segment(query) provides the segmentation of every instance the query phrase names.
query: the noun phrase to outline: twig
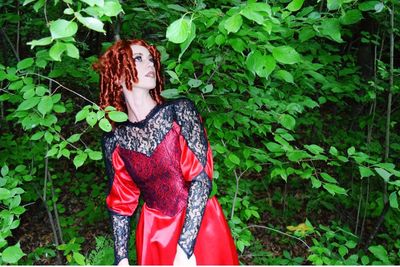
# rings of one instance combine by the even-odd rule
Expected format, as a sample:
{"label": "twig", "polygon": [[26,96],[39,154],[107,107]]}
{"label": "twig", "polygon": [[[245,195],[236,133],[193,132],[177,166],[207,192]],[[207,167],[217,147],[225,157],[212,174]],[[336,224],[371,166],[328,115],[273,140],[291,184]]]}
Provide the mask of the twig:
{"label": "twig", "polygon": [[26,73],[26,75],[35,75],[45,79],[50,80],[55,83],[61,87],[74,94],[80,97],[90,103],[97,106],[97,104],[71,89],[63,85],[57,81],[53,79],[46,76],[40,75],[42,74],[34,73]]}
{"label": "twig", "polygon": [[55,217],[57,228],[59,235],[59,239],[60,237],[61,244],[64,244],[63,237],[62,229],[61,228],[58,214],[58,210],[56,204],[55,192],[54,190],[53,181],[51,177],[49,170],[48,173],[49,180],[51,183],[51,188],[52,198],[53,206]]}
{"label": "twig", "polygon": [[[20,48],[19,50],[20,40],[20,20],[21,19],[18,19],[17,25],[17,31],[16,48],[16,52],[18,56],[19,59],[19,52]],[[21,17],[20,16],[20,5],[18,0],[17,3],[17,12],[18,18],[19,18]]]}
{"label": "twig", "polygon": [[310,250],[310,246],[304,241],[301,239],[297,237],[286,233],[276,229],[265,226],[259,225],[250,225],[240,230],[242,231],[249,228],[259,228],[268,230],[276,232],[281,234],[295,239],[301,242],[306,246],[308,250]]}
{"label": "twig", "polygon": [[237,199],[237,196],[239,188],[239,182],[240,176],[239,178],[235,169],[234,172],[236,180],[236,185],[234,197],[232,202],[232,206],[230,219],[232,220],[234,215],[235,204]]}
{"label": "twig", "polygon": [[11,47],[12,50],[18,62],[20,61],[19,55],[18,54],[16,50],[15,49],[15,48],[10,40],[7,35],[3,28],[2,27],[1,31],[3,35]]}

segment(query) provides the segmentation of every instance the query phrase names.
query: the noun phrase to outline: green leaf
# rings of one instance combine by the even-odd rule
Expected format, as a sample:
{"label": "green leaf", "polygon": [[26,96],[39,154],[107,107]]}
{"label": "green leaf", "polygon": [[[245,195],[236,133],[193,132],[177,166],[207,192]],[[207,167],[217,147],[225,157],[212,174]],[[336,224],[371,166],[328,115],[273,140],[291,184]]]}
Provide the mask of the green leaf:
{"label": "green leaf", "polygon": [[9,171],[9,169],[7,165],[5,165],[1,168],[1,172],[0,172],[3,177],[7,175]]}
{"label": "green leaf", "polygon": [[25,255],[20,248],[19,242],[17,245],[7,247],[2,253],[2,260],[7,263],[11,264],[15,264],[16,263]]}
{"label": "green leaf", "polygon": [[128,117],[126,113],[119,111],[110,111],[108,114],[109,118],[113,121],[118,122],[123,122],[128,120]]}
{"label": "green leaf", "polygon": [[348,248],[352,249],[356,247],[357,243],[352,240],[348,240],[345,244]]}
{"label": "green leaf", "polygon": [[196,36],[196,26],[194,22],[190,22],[191,26],[189,34],[187,38],[184,42],[180,44],[181,51],[178,57],[178,61],[180,61],[182,56],[189,46]]}
{"label": "green leaf", "polygon": [[94,6],[95,4],[95,0],[80,0],[83,2],[89,5],[90,6]]}
{"label": "green leaf", "polygon": [[314,29],[310,27],[303,27],[299,33],[299,38],[300,42],[304,42],[312,38],[316,35],[316,33]]}
{"label": "green leaf", "polygon": [[239,13],[248,19],[256,22],[257,24],[262,25],[263,25],[264,19],[263,15],[254,8],[256,6],[249,4],[251,5],[248,5]]}
{"label": "green leaf", "polygon": [[25,100],[18,106],[17,110],[28,110],[34,107],[39,103],[40,99],[40,97],[32,97],[32,98]]}
{"label": "green leaf", "polygon": [[31,140],[35,141],[40,139],[41,138],[42,138],[44,133],[42,132],[39,132],[35,133],[35,134],[31,136]]}
{"label": "green leaf", "polygon": [[195,88],[199,87],[202,83],[202,81],[197,79],[190,78],[188,82],[188,85],[193,88]]}
{"label": "green leaf", "polygon": [[228,31],[228,35],[230,32],[235,33],[239,30],[242,25],[243,21],[242,16],[239,14],[235,14],[226,20],[224,24],[224,28]]}
{"label": "green leaf", "polygon": [[288,83],[292,83],[293,85],[294,81],[293,77],[291,73],[285,70],[278,70],[275,75],[276,75],[276,77],[282,80],[283,80]]}
{"label": "green leaf", "polygon": [[315,188],[320,188],[322,184],[320,180],[319,180],[313,176],[311,176],[312,187]]}
{"label": "green leaf", "polygon": [[32,58],[26,58],[17,63],[17,69],[20,70],[28,68],[32,66],[34,62],[34,59]]}
{"label": "green leaf", "polygon": [[103,21],[102,23],[99,19],[92,17],[84,17],[78,12],[74,12],[75,16],[78,20],[80,22],[86,27],[95,31],[104,33],[105,32],[103,28],[104,26]]}
{"label": "green leaf", "polygon": [[75,11],[71,8],[68,8],[64,9],[63,13],[67,15],[72,15],[74,12]]}
{"label": "green leaf", "polygon": [[326,183],[324,183],[323,186],[330,194],[334,195],[336,194],[340,194],[347,195],[346,190],[343,188],[334,184]]}
{"label": "green leaf", "polygon": [[89,158],[93,160],[101,160],[102,158],[102,152],[98,151],[90,151],[89,153],[88,151]]}
{"label": "green leaf", "polygon": [[31,46],[31,50],[32,49],[36,46],[43,46],[51,44],[53,40],[51,37],[44,37],[46,38],[42,38],[38,40],[33,40],[27,43],[27,44]]}
{"label": "green leaf", "polygon": [[61,57],[62,53],[66,50],[66,45],[63,43],[57,41],[50,49],[49,51],[49,55],[53,60],[57,61],[61,61]]}
{"label": "green leaf", "polygon": [[70,43],[65,44],[66,46],[67,55],[72,58],[80,59],[79,58],[79,51],[74,44]]}
{"label": "green leaf", "polygon": [[75,157],[73,161],[74,164],[77,170],[80,166],[82,166],[83,165],[87,158],[87,154],[82,152],[80,153],[76,156]]}
{"label": "green leaf", "polygon": [[52,134],[49,132],[45,132],[44,137],[47,143],[50,144],[52,143],[50,142],[52,142],[54,138],[53,134]]}
{"label": "green leaf", "polygon": [[293,48],[289,46],[280,46],[278,47],[274,47],[272,50],[272,54],[276,61],[277,61],[283,64],[294,64],[300,62],[301,59],[300,56],[297,51]]}
{"label": "green leaf", "polygon": [[75,119],[75,123],[80,121],[86,118],[89,112],[89,110],[88,109],[84,109],[80,111],[76,114]]}
{"label": "green leaf", "polygon": [[170,75],[171,78],[175,80],[180,81],[178,76],[177,75],[174,71],[167,70],[166,72]]}
{"label": "green leaf", "polygon": [[335,10],[339,8],[342,4],[342,1],[344,0],[327,0],[327,8],[330,10]]}
{"label": "green leaf", "polygon": [[23,6],[27,5],[32,2],[37,1],[35,0],[25,0],[23,4]]}
{"label": "green leaf", "polygon": [[213,85],[211,84],[206,85],[203,89],[202,87],[202,92],[205,94],[209,93],[213,91]]}
{"label": "green leaf", "polygon": [[296,122],[296,121],[291,115],[287,114],[281,114],[283,115],[279,116],[278,120],[281,125],[290,130],[293,130],[295,126]]}
{"label": "green leaf", "polygon": [[368,265],[369,261],[369,257],[365,255],[361,257],[361,261],[363,265]]}
{"label": "green leaf", "polygon": [[377,14],[378,13],[379,13],[383,10],[385,6],[382,2],[377,2],[379,3],[375,4],[374,8]]}
{"label": "green leaf", "polygon": [[343,41],[341,37],[341,29],[340,24],[338,19],[334,18],[330,18],[322,20],[321,27],[321,33],[325,36],[327,36],[337,42],[342,43]]}
{"label": "green leaf", "polygon": [[228,157],[231,162],[237,165],[240,165],[240,160],[234,153],[230,153]]}
{"label": "green leaf", "polygon": [[105,118],[102,118],[99,122],[99,126],[102,130],[106,132],[110,132],[112,130],[112,126],[109,121]]}
{"label": "green leaf", "polygon": [[391,207],[397,209],[399,206],[398,207],[397,191],[395,191],[391,193],[389,197],[389,202]]}
{"label": "green leaf", "polygon": [[379,1],[369,1],[361,3],[358,5],[358,9],[361,11],[368,11],[375,10],[375,6],[381,2]]}
{"label": "green leaf", "polygon": [[291,11],[294,12],[294,11],[298,11],[302,6],[304,2],[304,0],[294,0],[288,4],[286,8]]}
{"label": "green leaf", "polygon": [[52,110],[53,106],[52,96],[45,96],[43,97],[42,97],[38,105],[38,111],[44,115]]}
{"label": "green leaf", "polygon": [[92,112],[88,112],[90,113],[86,116],[86,120],[88,124],[92,127],[96,124],[97,120],[97,117],[96,113]]}
{"label": "green leaf", "polygon": [[58,39],[63,38],[70,37],[75,35],[78,29],[78,27],[77,23],[73,21],[69,21],[62,19],[57,19],[57,20],[50,23],[50,27],[51,37],[54,39]]}
{"label": "green leaf", "polygon": [[325,150],[321,147],[317,145],[313,144],[309,145],[304,145],[304,147],[312,153],[316,155],[319,154],[323,153],[324,151]]}
{"label": "green leaf", "polygon": [[384,179],[384,181],[388,182],[390,178],[392,175],[392,174],[388,172],[384,169],[380,168],[374,168],[377,173]]}
{"label": "green leaf", "polygon": [[360,166],[359,167],[359,171],[362,178],[366,177],[370,177],[370,176],[374,175],[374,174],[371,169],[366,167]]}
{"label": "green leaf", "polygon": [[254,74],[256,73],[258,76],[263,77],[268,77],[276,67],[276,63],[275,59],[271,56],[268,56],[262,55],[260,51],[256,50],[249,53],[246,59],[246,65],[249,70]]}
{"label": "green leaf", "polygon": [[11,196],[11,194],[9,190],[4,188],[0,188],[0,200],[7,199],[9,199]]}
{"label": "green leaf", "polygon": [[329,150],[329,153],[334,156],[337,156],[338,154],[338,152],[336,148],[332,146],[331,146]]}
{"label": "green leaf", "polygon": [[381,245],[376,245],[378,246],[370,246],[368,249],[372,254],[380,260],[385,263],[388,263],[389,261],[387,252],[385,248]]}
{"label": "green leaf", "polygon": [[189,11],[184,7],[180,5],[176,4],[170,4],[166,6],[168,7],[168,8],[179,12],[183,12],[184,13]]}
{"label": "green leaf", "polygon": [[191,21],[183,17],[182,17],[169,25],[166,32],[166,37],[170,42],[178,44],[181,43],[185,42],[188,37],[189,37],[191,26]]}
{"label": "green leaf", "polygon": [[11,90],[16,90],[20,89],[23,85],[23,81],[22,80],[18,80],[13,82],[9,85],[8,89]]}
{"label": "green leaf", "polygon": [[180,97],[179,91],[176,89],[169,89],[161,91],[161,95],[166,98],[168,99]]}
{"label": "green leaf", "polygon": [[346,13],[340,19],[341,24],[345,25],[349,25],[354,24],[360,21],[363,17],[361,12],[357,9],[353,9],[353,10],[346,11]]}
{"label": "green leaf", "polygon": [[36,95],[40,96],[44,96],[45,94],[49,92],[49,91],[46,87],[42,86],[37,86],[35,90]]}
{"label": "green leaf", "polygon": [[48,152],[47,151],[46,157],[50,157],[55,155],[58,151],[58,150],[57,148],[53,146]]}
{"label": "green leaf", "polygon": [[111,17],[116,16],[123,11],[122,7],[118,0],[106,0],[104,3],[104,9],[103,7],[104,13],[105,15]]}
{"label": "green leaf", "polygon": [[348,253],[348,248],[342,245],[341,245],[338,250],[339,254],[343,257]]}
{"label": "green leaf", "polygon": [[73,252],[73,257],[76,262],[80,265],[85,265],[85,257],[81,254],[78,252]]}
{"label": "green leaf", "polygon": [[228,41],[229,43],[236,52],[241,53],[243,52],[246,47],[246,43],[240,38],[230,38]]}
{"label": "green leaf", "polygon": [[327,173],[323,172],[320,174],[322,178],[326,181],[330,183],[338,183],[336,182],[338,181]]}
{"label": "green leaf", "polygon": [[79,140],[81,136],[81,134],[74,134],[67,139],[67,140],[69,143],[73,143],[79,141]]}
{"label": "green leaf", "polygon": [[293,151],[289,151],[287,152],[287,156],[290,161],[297,162],[305,158],[309,158],[311,156],[308,153],[302,150],[295,150]]}

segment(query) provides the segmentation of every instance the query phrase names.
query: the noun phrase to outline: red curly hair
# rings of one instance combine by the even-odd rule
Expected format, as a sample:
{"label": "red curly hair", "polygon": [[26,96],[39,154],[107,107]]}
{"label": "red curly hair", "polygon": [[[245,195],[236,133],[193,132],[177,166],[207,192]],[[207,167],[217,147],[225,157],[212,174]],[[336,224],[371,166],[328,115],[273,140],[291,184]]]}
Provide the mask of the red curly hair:
{"label": "red curly hair", "polygon": [[156,87],[150,90],[149,92],[152,98],[159,104],[163,102],[161,91],[163,88],[163,81],[161,71],[160,54],[156,47],[148,44],[144,41],[139,39],[135,39],[131,40],[120,40],[116,42],[101,56],[97,62],[93,64],[93,69],[100,73],[100,101],[99,106],[103,109],[108,106],[113,106],[119,111],[127,112],[126,104],[123,95],[121,81],[124,79],[127,89],[132,91],[133,87],[133,84],[138,82],[138,78],[132,51],[131,45],[140,45],[148,49],[153,58],[156,75]]}

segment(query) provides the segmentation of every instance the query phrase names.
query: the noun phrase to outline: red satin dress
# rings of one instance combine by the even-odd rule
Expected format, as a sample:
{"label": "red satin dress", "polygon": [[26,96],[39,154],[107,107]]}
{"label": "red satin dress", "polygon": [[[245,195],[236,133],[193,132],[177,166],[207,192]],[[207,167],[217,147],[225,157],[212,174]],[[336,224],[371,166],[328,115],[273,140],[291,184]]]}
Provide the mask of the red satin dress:
{"label": "red satin dress", "polygon": [[[202,180],[198,177],[206,177],[209,183],[211,179],[213,170],[212,153],[201,121],[191,101],[184,99],[174,101],[156,106],[143,121],[136,123],[125,123],[103,139],[103,147],[106,159],[106,167],[112,168],[108,172],[111,178],[110,191],[106,200],[108,208],[115,217],[116,222],[113,227],[116,253],[121,247],[126,246],[126,241],[123,235],[129,235],[129,230],[121,230],[127,225],[121,222],[133,214],[138,204],[139,195],[145,200],[140,216],[136,231],[136,239],[137,261],[139,265],[172,265],[175,256],[178,242],[188,254],[194,253],[198,265],[239,265],[238,258],[234,242],[222,210],[215,196],[209,199],[207,195],[202,201],[196,194],[208,186],[204,183],[198,183],[197,189],[191,188],[193,182]],[[190,198],[199,205],[189,203]],[[121,254],[120,258],[126,257],[125,253]]]}

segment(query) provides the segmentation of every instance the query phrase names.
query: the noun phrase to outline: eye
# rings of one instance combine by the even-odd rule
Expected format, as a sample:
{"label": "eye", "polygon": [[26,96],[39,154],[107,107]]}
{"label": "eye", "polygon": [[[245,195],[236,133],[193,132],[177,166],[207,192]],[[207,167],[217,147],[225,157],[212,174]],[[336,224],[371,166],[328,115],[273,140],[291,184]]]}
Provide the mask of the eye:
{"label": "eye", "polygon": [[138,56],[134,57],[135,61],[140,62],[142,62],[142,56]]}
{"label": "eye", "polygon": [[149,61],[153,63],[156,61],[152,58],[150,58]]}

